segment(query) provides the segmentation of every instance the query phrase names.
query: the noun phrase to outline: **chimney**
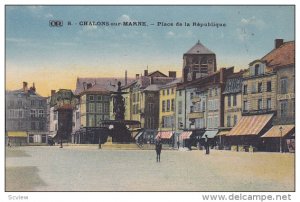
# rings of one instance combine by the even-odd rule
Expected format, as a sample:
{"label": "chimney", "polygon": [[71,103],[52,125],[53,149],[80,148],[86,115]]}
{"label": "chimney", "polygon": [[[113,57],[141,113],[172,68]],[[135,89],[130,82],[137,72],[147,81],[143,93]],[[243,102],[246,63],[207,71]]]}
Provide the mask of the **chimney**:
{"label": "chimney", "polygon": [[28,83],[27,82],[23,82],[23,90],[26,94],[28,91]]}
{"label": "chimney", "polygon": [[83,82],[83,89],[86,90],[87,88],[87,83],[85,82]]}
{"label": "chimney", "polygon": [[56,92],[56,90],[51,90],[51,96],[53,96]]}
{"label": "chimney", "polygon": [[144,76],[148,76],[148,70],[144,70]]}
{"label": "chimney", "polygon": [[33,81],[33,86],[31,88],[32,91],[35,92],[36,92],[35,83]]}
{"label": "chimney", "polygon": [[220,71],[220,83],[224,83],[224,76],[226,68],[221,68]]}
{"label": "chimney", "polygon": [[172,78],[176,78],[176,71],[169,71],[169,77]]}
{"label": "chimney", "polygon": [[284,40],[282,39],[275,39],[275,49],[279,48],[282,44],[283,45]]}
{"label": "chimney", "polygon": [[128,78],[127,74],[127,70],[125,70],[125,86],[127,86]]}
{"label": "chimney", "polygon": [[136,74],[136,79],[139,79],[139,74]]}

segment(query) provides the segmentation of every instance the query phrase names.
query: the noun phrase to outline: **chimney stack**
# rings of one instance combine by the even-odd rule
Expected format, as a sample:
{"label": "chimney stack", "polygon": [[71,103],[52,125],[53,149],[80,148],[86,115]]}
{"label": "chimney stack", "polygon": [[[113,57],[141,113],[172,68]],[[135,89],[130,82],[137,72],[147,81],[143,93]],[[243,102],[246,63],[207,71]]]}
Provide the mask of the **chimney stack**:
{"label": "chimney stack", "polygon": [[224,75],[226,68],[221,68],[220,71],[220,83],[224,83]]}
{"label": "chimney stack", "polygon": [[27,82],[23,82],[23,90],[26,94],[28,91],[28,83]]}
{"label": "chimney stack", "polygon": [[91,88],[92,87],[92,83],[87,83],[87,89]]}
{"label": "chimney stack", "polygon": [[127,70],[125,70],[125,86],[127,86],[128,78],[127,74]]}
{"label": "chimney stack", "polygon": [[284,40],[282,39],[275,39],[275,49],[279,48],[282,44],[283,45]]}
{"label": "chimney stack", "polygon": [[172,78],[176,78],[176,71],[169,71],[169,77]]}
{"label": "chimney stack", "polygon": [[33,81],[33,87],[32,85],[31,90],[35,93],[36,92],[35,83]]}
{"label": "chimney stack", "polygon": [[136,79],[139,79],[139,74],[136,74]]}
{"label": "chimney stack", "polygon": [[148,76],[148,70],[144,70],[144,76]]}
{"label": "chimney stack", "polygon": [[56,92],[56,90],[51,90],[51,96],[53,96]]}

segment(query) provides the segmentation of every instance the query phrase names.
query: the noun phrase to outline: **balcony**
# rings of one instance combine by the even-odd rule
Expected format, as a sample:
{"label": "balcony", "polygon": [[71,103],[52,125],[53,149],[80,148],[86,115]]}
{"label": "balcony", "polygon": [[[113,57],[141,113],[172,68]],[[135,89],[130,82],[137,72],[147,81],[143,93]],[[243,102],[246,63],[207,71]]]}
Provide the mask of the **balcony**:
{"label": "balcony", "polygon": [[196,103],[201,101],[201,98],[199,97],[194,97],[191,99],[192,103]]}
{"label": "balcony", "polygon": [[253,115],[268,114],[274,113],[272,114],[276,115],[277,111],[276,110],[268,109],[262,109],[260,110],[243,110],[242,112],[242,116]]}
{"label": "balcony", "polygon": [[188,113],[188,118],[191,119],[204,118],[204,112],[190,112],[192,113]]}

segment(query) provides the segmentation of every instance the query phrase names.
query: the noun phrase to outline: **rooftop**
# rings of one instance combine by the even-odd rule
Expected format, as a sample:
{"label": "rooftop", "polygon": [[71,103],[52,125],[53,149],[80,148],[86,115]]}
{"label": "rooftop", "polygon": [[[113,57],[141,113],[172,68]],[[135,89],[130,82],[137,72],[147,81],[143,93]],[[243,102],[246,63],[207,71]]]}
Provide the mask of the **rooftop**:
{"label": "rooftop", "polygon": [[216,54],[210,50],[198,41],[192,48],[185,53],[186,54]]}

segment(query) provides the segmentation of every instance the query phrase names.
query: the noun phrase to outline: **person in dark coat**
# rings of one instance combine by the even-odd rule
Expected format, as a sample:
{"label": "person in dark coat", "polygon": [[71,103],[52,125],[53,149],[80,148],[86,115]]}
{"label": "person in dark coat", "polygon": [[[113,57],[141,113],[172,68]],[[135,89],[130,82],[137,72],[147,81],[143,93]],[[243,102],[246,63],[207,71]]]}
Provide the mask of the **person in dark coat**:
{"label": "person in dark coat", "polygon": [[157,162],[160,162],[160,156],[162,148],[162,145],[160,139],[157,139],[155,147],[157,157],[156,155],[156,158]]}
{"label": "person in dark coat", "polygon": [[205,144],[206,154],[209,154],[209,140],[207,135],[205,135]]}

